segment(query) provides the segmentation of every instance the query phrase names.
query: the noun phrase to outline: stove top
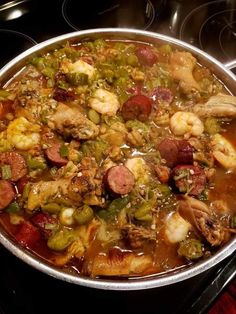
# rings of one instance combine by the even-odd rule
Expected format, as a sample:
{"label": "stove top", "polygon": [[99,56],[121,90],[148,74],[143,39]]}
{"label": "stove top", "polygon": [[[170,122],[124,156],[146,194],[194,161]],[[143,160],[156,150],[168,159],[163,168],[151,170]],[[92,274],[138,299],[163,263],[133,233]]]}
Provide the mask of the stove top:
{"label": "stove top", "polygon": [[[77,30],[84,29],[102,27],[124,27],[144,29],[164,34],[178,38],[196,46],[212,55],[222,62],[228,62],[235,58],[236,44],[236,2],[227,0],[218,0],[206,2],[205,0],[195,0],[191,1],[185,0],[104,0],[97,1],[89,0],[84,1],[72,0],[15,0],[11,1],[7,0],[0,0],[0,39],[7,47],[11,46],[10,52],[5,55],[2,50],[0,56],[2,65],[7,61],[19,53],[23,49],[52,37]],[[9,38],[6,43],[6,30],[9,31]],[[17,44],[10,44],[16,40],[18,34]],[[12,40],[10,36],[15,36]],[[16,47],[13,51],[12,46]]]}
{"label": "stove top", "polygon": [[[21,52],[30,47],[49,38],[77,30],[101,27],[124,27],[144,29],[178,38],[196,46],[212,55],[224,64],[236,58],[236,1],[222,0],[209,1],[197,0],[103,0],[96,1],[92,0],[79,1],[75,0],[0,0],[0,42],[2,43],[0,51],[0,67]],[[231,256],[213,269],[189,280],[166,287],[144,291],[124,292],[105,291],[86,288],[59,281],[31,268],[15,257],[4,248],[0,246],[0,257],[1,261],[0,274],[0,314],[15,314],[68,313],[86,308],[89,313],[94,310],[105,313],[156,313],[181,314],[185,313],[198,314],[205,313],[212,302],[235,274],[236,257]]]}

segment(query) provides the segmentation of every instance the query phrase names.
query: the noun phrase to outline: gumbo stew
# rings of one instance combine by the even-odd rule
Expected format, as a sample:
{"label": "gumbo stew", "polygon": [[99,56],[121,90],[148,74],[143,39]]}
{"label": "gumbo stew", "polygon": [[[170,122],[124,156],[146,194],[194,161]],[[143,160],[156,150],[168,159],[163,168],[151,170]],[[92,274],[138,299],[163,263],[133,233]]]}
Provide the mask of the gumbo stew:
{"label": "gumbo stew", "polygon": [[199,64],[191,53],[179,50],[167,44],[156,46],[128,41],[98,40],[65,44],[59,48],[34,57],[23,69],[0,90],[0,222],[16,241],[21,245],[52,264],[69,271],[92,277],[109,276],[143,276],[167,271],[191,264],[208,257],[229,240],[236,229],[236,121],[236,97],[229,94],[224,86],[210,70]]}

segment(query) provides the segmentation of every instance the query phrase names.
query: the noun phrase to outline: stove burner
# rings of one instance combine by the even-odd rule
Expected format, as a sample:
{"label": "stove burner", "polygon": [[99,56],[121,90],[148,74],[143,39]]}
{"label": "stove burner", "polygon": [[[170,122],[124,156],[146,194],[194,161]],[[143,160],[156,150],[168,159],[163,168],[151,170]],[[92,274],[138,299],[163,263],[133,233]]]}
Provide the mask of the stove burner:
{"label": "stove burner", "polygon": [[[221,48],[225,55],[225,56],[229,58],[229,60],[234,59],[236,58],[235,48],[236,34],[236,21],[226,25],[223,27],[220,33],[219,38]],[[225,38],[227,38],[227,41],[225,41]]]}
{"label": "stove burner", "polygon": [[225,61],[225,59],[231,60],[236,57],[236,5],[234,1],[220,0],[206,3],[192,10],[185,18],[180,29],[180,39],[181,39],[199,47],[221,61]]}
{"label": "stove burner", "polygon": [[[4,44],[0,52],[0,68],[4,65],[9,61],[20,53],[38,43],[35,41],[30,37],[22,33],[16,31],[10,30],[0,29],[0,42],[4,43]],[[4,49],[5,46],[8,49]]]}
{"label": "stove burner", "polygon": [[108,1],[104,0],[96,1],[91,1],[87,0],[83,2],[83,8],[82,10],[79,1],[73,0],[64,0],[62,8],[62,14],[68,24],[75,30],[92,28],[103,27],[128,27],[146,29],[151,25],[155,17],[155,10],[150,0],[112,0]]}
{"label": "stove burner", "polygon": [[0,0],[0,20],[1,22],[6,21],[10,21],[19,18],[28,13],[30,8],[28,2],[31,0],[14,0],[12,1]]}

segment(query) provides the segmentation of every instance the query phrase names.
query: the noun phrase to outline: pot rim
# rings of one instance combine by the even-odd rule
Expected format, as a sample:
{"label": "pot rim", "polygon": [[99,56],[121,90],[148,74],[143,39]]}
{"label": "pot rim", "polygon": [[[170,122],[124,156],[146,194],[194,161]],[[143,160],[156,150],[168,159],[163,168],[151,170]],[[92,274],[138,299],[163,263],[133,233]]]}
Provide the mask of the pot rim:
{"label": "pot rim", "polygon": [[[55,278],[87,287],[109,290],[137,290],[155,288],[172,284],[188,279],[210,269],[234,252],[236,248],[236,238],[234,238],[212,256],[205,260],[199,262],[190,266],[171,270],[170,272],[151,276],[123,280],[101,279],[96,279],[68,273],[48,264],[47,262],[21,247],[14,242],[2,227],[0,229],[0,243],[16,256],[29,265]],[[236,84],[236,77],[229,69],[216,59],[208,54],[193,46],[180,40],[161,34],[147,31],[125,28],[99,28],[72,32],[49,39],[34,46],[25,51],[6,64],[0,71],[0,78],[6,74],[11,69],[24,59],[35,53],[55,44],[63,42],[67,40],[72,40],[84,36],[106,34],[129,35],[146,36],[146,38],[160,40],[177,45],[179,47],[184,48],[196,55],[204,58],[212,64],[219,68]]]}

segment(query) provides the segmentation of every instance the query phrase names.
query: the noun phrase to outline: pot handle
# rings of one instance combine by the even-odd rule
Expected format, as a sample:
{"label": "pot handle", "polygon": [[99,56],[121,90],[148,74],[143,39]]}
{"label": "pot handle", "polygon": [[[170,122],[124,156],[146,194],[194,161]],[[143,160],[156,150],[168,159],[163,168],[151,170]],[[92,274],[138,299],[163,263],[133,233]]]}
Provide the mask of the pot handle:
{"label": "pot handle", "polygon": [[224,64],[225,67],[230,70],[231,69],[236,68],[236,60],[233,60],[229,62]]}

